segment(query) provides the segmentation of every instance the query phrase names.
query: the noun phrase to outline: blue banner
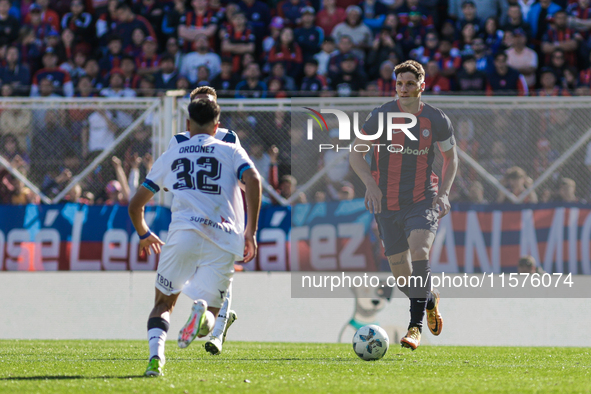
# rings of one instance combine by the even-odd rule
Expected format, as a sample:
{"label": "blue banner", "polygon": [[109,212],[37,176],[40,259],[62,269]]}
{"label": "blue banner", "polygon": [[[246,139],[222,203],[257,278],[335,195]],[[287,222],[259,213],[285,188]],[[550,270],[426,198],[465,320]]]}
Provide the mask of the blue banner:
{"label": "blue banner", "polygon": [[[451,214],[441,219],[430,257],[433,272],[515,272],[520,255],[531,255],[545,271],[579,274],[591,274],[591,205],[575,204],[501,205],[485,205],[453,204]],[[0,269],[10,271],[99,270],[156,270],[158,256],[138,257],[138,239],[124,206],[89,206],[78,204],[0,206]],[[258,237],[259,248],[257,258],[244,266],[244,270],[282,271],[388,271],[388,266],[372,215],[365,210],[363,199],[341,202],[297,205],[293,207],[267,206],[261,210]],[[165,240],[172,213],[167,207],[147,206],[145,215],[148,226]]]}

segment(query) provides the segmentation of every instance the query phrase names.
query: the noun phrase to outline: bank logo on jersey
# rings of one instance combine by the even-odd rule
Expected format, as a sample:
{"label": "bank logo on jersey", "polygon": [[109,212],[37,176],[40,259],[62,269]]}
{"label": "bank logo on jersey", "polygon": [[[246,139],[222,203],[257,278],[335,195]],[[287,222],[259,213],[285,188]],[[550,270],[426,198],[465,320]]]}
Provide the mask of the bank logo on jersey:
{"label": "bank logo on jersey", "polygon": [[421,150],[416,149],[412,149],[409,147],[405,147],[407,148],[400,151],[395,151],[391,153],[399,153],[413,155],[417,156],[420,155],[425,155],[429,153],[429,147],[427,147]]}

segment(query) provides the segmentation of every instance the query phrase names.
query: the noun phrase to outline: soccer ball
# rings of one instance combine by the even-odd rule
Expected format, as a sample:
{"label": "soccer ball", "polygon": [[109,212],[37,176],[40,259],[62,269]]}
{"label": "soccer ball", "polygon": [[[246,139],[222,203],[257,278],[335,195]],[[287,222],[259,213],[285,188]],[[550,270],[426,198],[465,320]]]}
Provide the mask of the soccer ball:
{"label": "soccer ball", "polygon": [[352,344],[354,352],[362,359],[366,361],[372,361],[381,359],[387,352],[389,345],[389,339],[385,330],[376,325],[367,325],[360,328],[354,335]]}
{"label": "soccer ball", "polygon": [[207,336],[212,330],[215,324],[215,318],[213,314],[208,309],[205,313],[205,319],[199,330],[198,335],[198,336],[202,337],[203,336]]}

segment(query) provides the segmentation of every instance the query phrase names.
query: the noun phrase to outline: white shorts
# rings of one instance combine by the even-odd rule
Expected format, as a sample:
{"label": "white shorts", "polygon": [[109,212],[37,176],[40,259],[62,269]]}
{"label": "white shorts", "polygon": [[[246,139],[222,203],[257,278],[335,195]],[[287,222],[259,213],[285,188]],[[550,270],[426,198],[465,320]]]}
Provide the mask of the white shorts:
{"label": "white shorts", "polygon": [[[222,306],[227,290],[233,279],[235,254],[223,250],[210,241],[202,237],[198,232],[189,230],[173,230],[168,236],[166,243],[163,247],[157,271],[156,288],[166,295],[176,294],[182,291],[194,300],[203,299],[212,307],[218,308]],[[190,281],[192,285],[185,290],[185,285]]]}

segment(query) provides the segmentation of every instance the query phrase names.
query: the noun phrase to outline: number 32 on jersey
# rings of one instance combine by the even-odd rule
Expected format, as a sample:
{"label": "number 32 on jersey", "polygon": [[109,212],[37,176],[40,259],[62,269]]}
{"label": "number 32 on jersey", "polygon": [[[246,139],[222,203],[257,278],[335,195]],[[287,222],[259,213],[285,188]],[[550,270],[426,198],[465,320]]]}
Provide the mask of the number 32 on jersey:
{"label": "number 32 on jersey", "polygon": [[173,189],[178,190],[188,189],[199,190],[204,193],[209,194],[221,194],[221,187],[214,182],[219,179],[221,174],[221,164],[215,157],[207,156],[203,156],[194,161],[192,161],[187,158],[181,158],[177,159],[172,163],[171,170],[176,173],[178,182],[173,185]]}

